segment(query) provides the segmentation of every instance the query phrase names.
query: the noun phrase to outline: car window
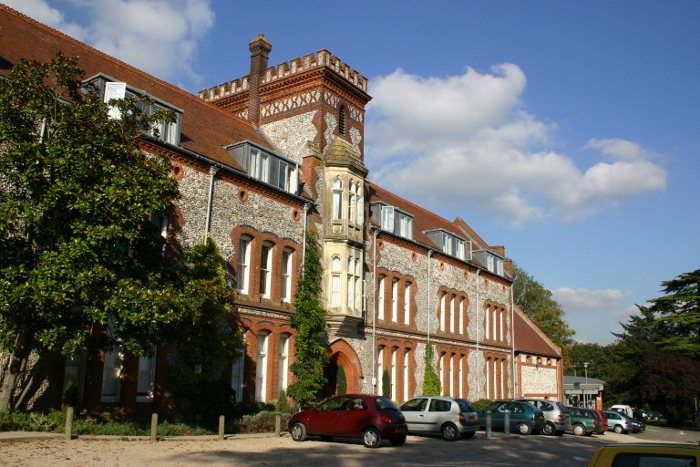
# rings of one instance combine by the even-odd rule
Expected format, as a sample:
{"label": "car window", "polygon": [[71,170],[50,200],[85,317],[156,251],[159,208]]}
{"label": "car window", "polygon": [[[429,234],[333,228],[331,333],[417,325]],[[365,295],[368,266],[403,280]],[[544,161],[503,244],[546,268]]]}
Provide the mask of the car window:
{"label": "car window", "polygon": [[620,453],[615,456],[612,467],[654,467],[658,466],[671,467],[698,467],[694,456],[671,455],[648,453]]}
{"label": "car window", "polygon": [[347,407],[349,399],[348,397],[336,397],[338,398],[331,399],[327,401],[317,408],[322,411],[332,411],[347,410]]}
{"label": "car window", "polygon": [[538,401],[539,403],[537,406],[540,410],[545,411],[552,411],[554,410],[554,406],[551,404],[547,402],[543,401]]}
{"label": "car window", "polygon": [[569,412],[568,408],[561,403],[559,402],[556,403],[556,404],[563,413],[569,413]]}
{"label": "car window", "polygon": [[500,406],[504,404],[499,402],[495,402],[490,404],[482,410],[484,411],[491,410],[492,412],[497,411]]}
{"label": "car window", "polygon": [[427,405],[428,399],[413,399],[408,401],[401,406],[401,411],[424,411]]}
{"label": "car window", "polygon": [[461,399],[455,399],[458,404],[461,412],[474,412],[475,410],[474,406],[469,401]]}
{"label": "car window", "polygon": [[361,398],[353,398],[349,400],[348,405],[348,410],[354,411],[367,410],[367,405],[363,399]]}
{"label": "car window", "polygon": [[507,403],[507,408],[510,412],[515,413],[524,413],[524,410],[521,404],[513,403]]}
{"label": "car window", "polygon": [[377,409],[382,410],[387,410],[385,409],[394,410],[399,410],[393,402],[387,398],[383,397],[375,397],[374,400]]}
{"label": "car window", "polygon": [[448,401],[439,399],[431,399],[429,411],[434,412],[447,412],[451,410],[452,401]]}

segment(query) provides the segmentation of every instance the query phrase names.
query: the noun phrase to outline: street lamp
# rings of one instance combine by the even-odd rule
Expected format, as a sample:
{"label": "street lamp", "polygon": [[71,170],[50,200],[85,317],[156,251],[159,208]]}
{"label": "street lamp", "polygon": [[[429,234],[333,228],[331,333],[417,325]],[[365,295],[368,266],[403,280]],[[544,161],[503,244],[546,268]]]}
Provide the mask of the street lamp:
{"label": "street lamp", "polygon": [[588,388],[587,371],[588,361],[583,363],[585,375],[585,381],[584,400],[584,404],[587,409],[588,407],[588,401],[587,392]]}

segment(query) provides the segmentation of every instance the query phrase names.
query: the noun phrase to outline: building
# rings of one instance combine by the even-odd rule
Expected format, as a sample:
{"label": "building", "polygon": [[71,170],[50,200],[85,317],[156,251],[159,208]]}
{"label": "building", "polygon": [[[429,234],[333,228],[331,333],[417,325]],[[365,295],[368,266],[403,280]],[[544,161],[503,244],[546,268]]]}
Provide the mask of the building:
{"label": "building", "polygon": [[564,402],[567,406],[592,408],[593,409],[604,410],[603,396],[605,381],[595,378],[579,376],[563,376],[563,383],[565,398]]}
{"label": "building", "polygon": [[[365,105],[369,102],[367,79],[325,49],[271,68],[267,65],[272,46],[262,35],[250,42],[251,74],[202,91],[196,97],[5,7],[0,4],[0,73],[5,74],[20,57],[47,61],[57,52],[80,56],[80,64],[105,96],[146,93],[164,108],[174,110],[179,118],[156,139],[146,135],[138,141],[144,151],[170,158],[183,195],[175,215],[161,223],[170,246],[187,249],[210,234],[228,264],[238,297],[230,322],[245,329],[246,355],[222,374],[243,400],[272,401],[294,380],[288,368],[294,358],[295,331],[289,324],[308,229],[316,230],[323,261],[329,356],[327,395],[334,394],[336,368],[343,366],[349,392],[381,393],[383,375],[389,376],[391,397],[400,403],[421,392],[427,343],[434,345],[434,362],[445,394],[477,400],[536,395],[557,399],[563,398],[561,352],[512,304],[512,263],[502,246],[490,246],[461,219],[449,221],[372,183],[365,161],[364,140]],[[129,410],[154,407],[166,412],[169,348],[159,348],[154,358],[140,358],[119,351],[93,358],[69,360],[47,379],[46,398],[56,404],[68,380],[76,382],[89,409],[117,404]]]}

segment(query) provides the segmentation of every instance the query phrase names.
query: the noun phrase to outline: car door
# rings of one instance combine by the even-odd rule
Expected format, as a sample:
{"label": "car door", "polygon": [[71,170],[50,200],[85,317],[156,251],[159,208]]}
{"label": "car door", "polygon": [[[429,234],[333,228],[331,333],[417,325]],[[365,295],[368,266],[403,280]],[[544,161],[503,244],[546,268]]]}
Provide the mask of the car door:
{"label": "car door", "polygon": [[403,404],[400,408],[406,420],[409,432],[422,432],[427,431],[426,410],[428,406],[429,398],[416,398],[410,400]]}
{"label": "car door", "polygon": [[452,401],[440,399],[431,399],[428,408],[425,418],[426,424],[426,431],[435,432],[440,432],[442,425],[446,419],[452,407]]}
{"label": "car door", "polygon": [[497,428],[504,429],[505,413],[508,407],[507,403],[503,403],[492,409],[492,427]]}
{"label": "car door", "polygon": [[363,429],[370,424],[371,414],[367,402],[362,398],[359,397],[349,398],[346,410],[339,412],[339,417],[338,436],[353,437],[360,437]]}
{"label": "car door", "polygon": [[343,433],[347,430],[346,415],[349,398],[345,396],[341,396],[329,400],[316,408],[309,419],[307,432],[311,434],[326,436],[344,436]]}

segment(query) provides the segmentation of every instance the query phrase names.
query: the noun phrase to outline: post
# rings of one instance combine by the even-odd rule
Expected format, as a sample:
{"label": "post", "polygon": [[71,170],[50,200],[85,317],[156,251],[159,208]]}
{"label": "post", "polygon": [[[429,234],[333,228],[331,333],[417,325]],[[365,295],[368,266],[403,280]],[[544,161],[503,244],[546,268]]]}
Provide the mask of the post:
{"label": "post", "polygon": [[219,418],[219,431],[218,440],[223,442],[224,438],[225,426],[225,417],[226,416],[222,415]]}
{"label": "post", "polygon": [[492,437],[492,411],[487,409],[486,414],[486,438],[489,439]]}
{"label": "post", "polygon": [[504,413],[504,432],[505,436],[509,436],[511,434],[510,431],[510,412],[511,411],[507,410]]}
{"label": "post", "polygon": [[275,435],[276,437],[280,437],[281,435],[281,415],[279,414],[278,413],[275,417]]}
{"label": "post", "polygon": [[587,370],[588,362],[584,362],[583,365],[584,365],[585,379],[584,400],[584,406],[585,408],[589,408],[588,403],[588,398],[589,400],[587,393],[588,389]]}
{"label": "post", "polygon": [[157,413],[153,413],[151,419],[150,441],[155,442],[157,441],[157,431],[158,419],[158,415]]}
{"label": "post", "polygon": [[74,407],[68,407],[66,412],[65,431],[64,440],[72,440],[72,433],[74,413]]}

